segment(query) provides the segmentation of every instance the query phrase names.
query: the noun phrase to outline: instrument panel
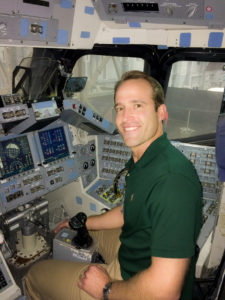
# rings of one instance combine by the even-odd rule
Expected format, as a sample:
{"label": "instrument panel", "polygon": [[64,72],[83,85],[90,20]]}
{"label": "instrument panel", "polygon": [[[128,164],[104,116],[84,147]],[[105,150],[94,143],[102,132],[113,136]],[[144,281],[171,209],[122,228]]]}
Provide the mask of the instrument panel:
{"label": "instrument panel", "polygon": [[94,5],[101,19],[103,20],[119,22],[134,22],[133,26],[135,27],[135,22],[151,23],[172,24],[206,26],[211,27],[216,25],[224,28],[224,4],[221,0],[216,2],[211,0],[178,1],[160,0],[145,0],[141,1],[131,0],[117,0],[113,1],[109,0],[99,0],[94,2]]}

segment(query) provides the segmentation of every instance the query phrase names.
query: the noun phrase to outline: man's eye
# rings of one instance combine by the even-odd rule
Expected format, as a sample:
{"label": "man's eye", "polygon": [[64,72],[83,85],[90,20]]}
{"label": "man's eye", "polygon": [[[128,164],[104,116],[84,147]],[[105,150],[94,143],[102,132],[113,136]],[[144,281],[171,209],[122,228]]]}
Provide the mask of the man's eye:
{"label": "man's eye", "polygon": [[140,108],[142,105],[138,103],[136,104],[135,105],[136,108]]}
{"label": "man's eye", "polygon": [[116,112],[122,111],[122,107],[117,107],[115,108]]}

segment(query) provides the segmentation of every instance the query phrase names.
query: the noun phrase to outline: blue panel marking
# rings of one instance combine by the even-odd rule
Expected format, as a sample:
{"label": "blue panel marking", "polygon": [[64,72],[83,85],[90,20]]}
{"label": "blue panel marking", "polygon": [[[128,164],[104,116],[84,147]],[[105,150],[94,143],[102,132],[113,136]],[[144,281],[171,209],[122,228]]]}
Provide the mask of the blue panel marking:
{"label": "blue panel marking", "polygon": [[141,28],[141,23],[137,22],[129,22],[129,26],[132,27],[137,28]]}
{"label": "blue panel marking", "polygon": [[72,108],[71,102],[68,100],[64,100],[63,103],[64,108]]}
{"label": "blue panel marking", "polygon": [[114,37],[113,40],[113,44],[130,44],[130,38],[128,37]]}
{"label": "blue panel marking", "polygon": [[82,205],[83,203],[83,201],[81,197],[77,196],[76,199],[77,204]]}
{"label": "blue panel marking", "polygon": [[124,188],[124,184],[122,182],[119,187],[119,189],[123,189]]}
{"label": "blue panel marking", "polygon": [[72,172],[71,171],[69,178],[70,180],[74,180],[78,177],[76,171]]}
{"label": "blue panel marking", "polygon": [[43,108],[41,109],[46,108],[53,107],[55,106],[55,102],[51,101],[45,101],[41,102],[37,102],[33,104],[35,109],[39,109]]}
{"label": "blue panel marking", "polygon": [[92,110],[88,108],[87,109],[85,116],[87,119],[92,120],[93,114]]}
{"label": "blue panel marking", "polygon": [[110,123],[109,122],[108,120],[104,119],[103,118],[102,127],[106,129],[109,128]]}
{"label": "blue panel marking", "polygon": [[89,192],[95,191],[98,187],[98,186],[102,184],[102,181],[101,180],[97,182],[92,186],[91,187],[89,190]]}
{"label": "blue panel marking", "polygon": [[160,50],[163,49],[161,50],[165,49],[168,49],[168,46],[166,45],[159,45],[156,47]]}
{"label": "blue panel marking", "polygon": [[209,35],[208,46],[211,47],[221,47],[223,39],[224,33],[220,32],[211,32]]}
{"label": "blue panel marking", "polygon": [[86,13],[84,14],[94,15],[94,7],[86,6],[85,7],[84,12]]}
{"label": "blue panel marking", "polygon": [[205,19],[208,20],[213,20],[213,18],[214,18],[212,13],[206,13],[205,15]]}
{"label": "blue panel marking", "polygon": [[74,163],[74,159],[70,158],[72,159],[68,159],[66,162],[67,166],[72,168],[75,167]]}
{"label": "blue panel marking", "polygon": [[21,29],[20,27],[21,35],[23,36],[27,36],[29,29],[29,23],[27,19],[22,19],[21,22]]}
{"label": "blue panel marking", "polygon": [[43,32],[40,36],[43,38],[46,38],[47,28],[47,22],[46,21],[42,21],[41,24],[41,25],[43,28]]}
{"label": "blue panel marking", "polygon": [[1,196],[1,198],[2,202],[6,202],[6,198],[4,193],[2,191]]}
{"label": "blue panel marking", "polygon": [[90,210],[96,212],[97,210],[96,205],[94,203],[90,203]]}
{"label": "blue panel marking", "polygon": [[90,32],[86,31],[81,31],[80,36],[80,38],[90,38]]}
{"label": "blue panel marking", "polygon": [[9,186],[12,185],[16,184],[17,183],[16,180],[10,181],[12,180],[8,181],[2,184],[2,185],[4,188]]}
{"label": "blue panel marking", "polygon": [[62,8],[70,9],[73,8],[72,2],[68,0],[61,0],[60,5],[61,9]]}
{"label": "blue panel marking", "polygon": [[67,30],[60,29],[58,30],[57,39],[57,43],[60,44],[67,44],[68,42],[68,38],[69,34]]}
{"label": "blue panel marking", "polygon": [[191,43],[191,33],[181,33],[180,36],[180,42],[179,46],[182,47],[190,47]]}

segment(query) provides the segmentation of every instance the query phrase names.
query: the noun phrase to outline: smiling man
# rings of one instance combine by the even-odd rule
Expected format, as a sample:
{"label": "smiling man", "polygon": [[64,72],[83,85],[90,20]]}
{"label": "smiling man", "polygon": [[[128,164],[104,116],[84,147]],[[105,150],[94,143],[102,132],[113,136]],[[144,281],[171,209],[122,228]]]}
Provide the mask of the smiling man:
{"label": "smiling man", "polygon": [[[78,263],[61,263],[51,262],[39,264],[31,270],[27,277],[26,283],[29,294],[34,297],[30,299],[60,299],[59,292],[49,292],[49,288],[40,288],[41,283],[37,274],[45,274],[44,278],[51,278],[53,286],[60,279],[60,275],[56,278],[56,274],[62,274],[71,281],[65,280],[66,286],[61,288],[60,293],[66,295],[63,299],[86,300],[94,299],[115,300],[191,300],[196,261],[195,250],[197,239],[201,225],[202,190],[197,174],[192,164],[176,148],[172,146],[163,130],[163,120],[167,120],[167,111],[165,106],[163,89],[155,79],[140,71],[131,71],[124,74],[115,87],[115,98],[116,124],[125,143],[131,150],[132,156],[126,165],[127,170],[125,198],[123,207],[117,207],[102,215],[89,217],[86,224],[88,230],[99,230],[102,234],[98,235],[108,263],[103,265],[90,265]],[[76,281],[80,289],[69,287],[72,283],[76,286]],[[60,227],[69,225],[66,220]],[[44,294],[45,289],[45,297],[41,298],[36,295]],[[111,259],[106,255],[111,251]],[[41,280],[44,286],[46,280]]]}
{"label": "smiling man", "polygon": [[[132,79],[132,74],[136,74],[140,76],[139,72],[130,72],[132,73],[127,73],[123,80],[118,83],[115,89],[115,97],[116,123],[117,127],[124,140],[125,144],[130,148],[135,162],[140,159],[140,158],[151,143],[163,134],[162,122],[166,117],[166,108],[163,102],[163,92],[161,87],[153,78],[145,76],[139,79]],[[158,101],[154,101],[152,85],[155,87],[155,93],[159,94]],[[125,79],[131,77],[131,79]]]}

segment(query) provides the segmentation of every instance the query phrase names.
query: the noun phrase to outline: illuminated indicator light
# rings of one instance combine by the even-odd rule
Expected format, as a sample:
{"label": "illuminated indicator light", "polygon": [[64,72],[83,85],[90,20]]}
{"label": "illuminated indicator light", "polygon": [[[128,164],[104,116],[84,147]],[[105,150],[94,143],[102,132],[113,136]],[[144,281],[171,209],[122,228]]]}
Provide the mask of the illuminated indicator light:
{"label": "illuminated indicator light", "polygon": [[73,109],[76,109],[76,104],[74,104],[72,105]]}
{"label": "illuminated indicator light", "polygon": [[70,239],[66,239],[66,242],[69,243],[72,241]]}
{"label": "illuminated indicator light", "polygon": [[206,9],[207,12],[212,12],[212,10],[213,10],[211,6],[207,6]]}

